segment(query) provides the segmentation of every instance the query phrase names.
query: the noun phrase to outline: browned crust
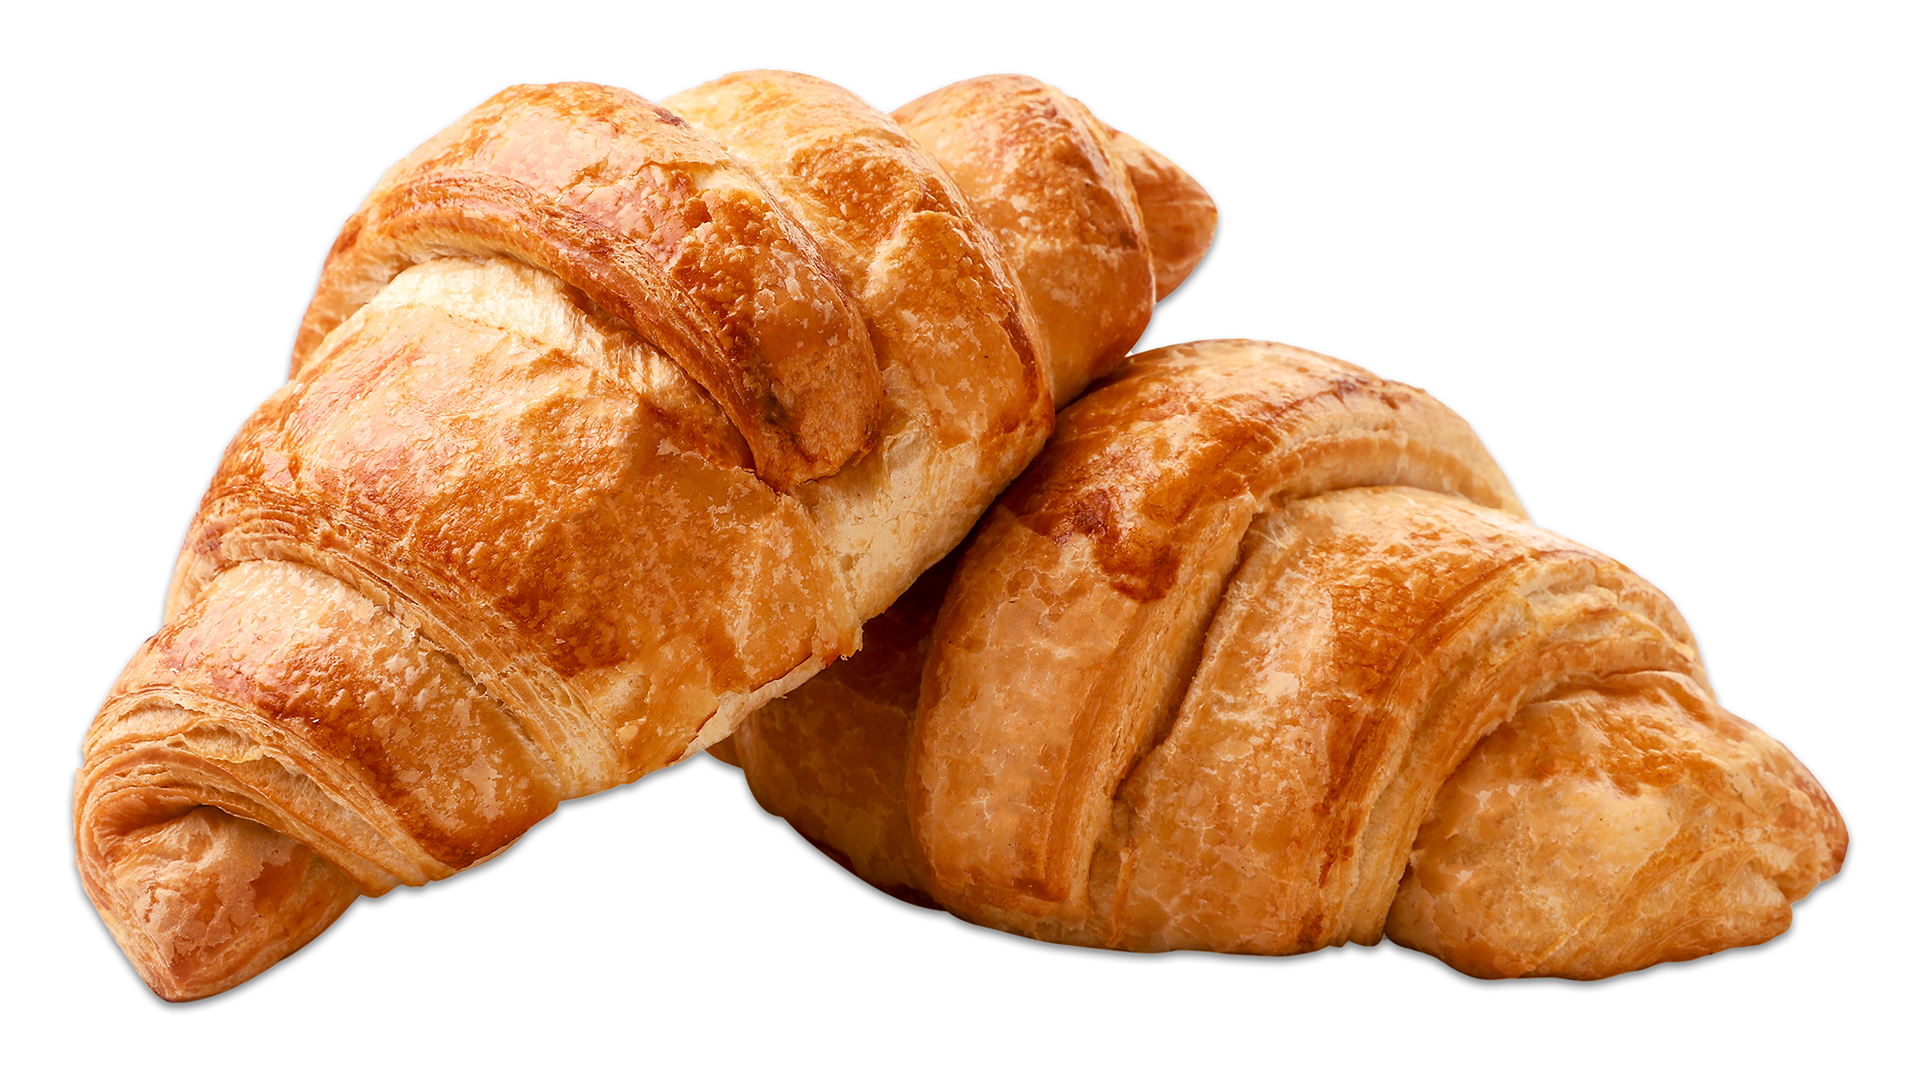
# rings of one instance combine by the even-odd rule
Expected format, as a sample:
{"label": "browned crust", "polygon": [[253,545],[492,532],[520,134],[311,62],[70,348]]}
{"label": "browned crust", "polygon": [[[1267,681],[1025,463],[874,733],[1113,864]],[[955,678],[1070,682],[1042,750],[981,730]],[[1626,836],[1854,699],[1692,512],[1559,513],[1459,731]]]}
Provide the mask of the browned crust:
{"label": "browned crust", "polygon": [[[965,919],[1048,940],[1143,951],[1189,948],[1280,955],[1389,935],[1477,976],[1602,977],[1770,939],[1791,922],[1791,904],[1838,870],[1848,848],[1845,824],[1817,781],[1782,746],[1713,703],[1690,631],[1669,600],[1615,560],[1531,525],[1470,429],[1424,394],[1330,359],[1274,345],[1216,340],[1146,353],[1066,411],[1049,450],[988,514],[934,617],[906,607],[870,627],[871,668],[898,679],[924,657],[917,695],[879,677],[815,682],[742,728],[743,765],[759,799],[868,880],[893,885],[905,878]],[[910,847],[852,833],[906,824]],[[903,785],[875,771],[905,763]]]}
{"label": "browned crust", "polygon": [[[358,895],[443,877],[494,855],[561,800],[630,780],[695,750],[710,723],[728,729],[757,694],[794,682],[859,644],[842,581],[802,508],[747,470],[744,444],[700,388],[621,325],[585,320],[554,277],[509,261],[445,258],[409,269],[326,341],[326,350],[253,416],[230,447],[181,553],[166,626],[135,659],[92,727],[75,805],[81,867],[96,902],[156,992],[180,1000],[225,989],[299,947]],[[311,855],[295,892],[267,894],[300,860]],[[233,819],[180,823],[200,808],[222,810]]]}
{"label": "browned crust", "polygon": [[1163,299],[1187,279],[1208,251],[1217,225],[1218,211],[1212,199],[1194,178],[1162,154],[1128,134],[1108,128],[1113,153],[1126,170],[1140,206],[1149,242],[1157,300]]}
{"label": "browned crust", "polygon": [[[90,843],[82,842],[81,880],[105,925],[153,992],[171,1002],[194,1000],[221,993],[251,978],[302,947],[330,925],[363,891],[345,874],[301,844],[252,820],[237,818],[214,806],[187,806],[180,814],[145,824],[138,832],[116,842],[111,861],[95,865],[84,860]],[[243,888],[244,909],[208,909],[195,893],[223,883]],[[203,942],[187,937],[210,932],[217,938]]]}
{"label": "browned crust", "polygon": [[791,213],[727,153],[671,112],[623,90],[590,84],[511,87],[494,96],[390,170],[336,240],[296,342],[293,371],[299,374],[327,335],[406,265],[444,255],[508,255],[555,273],[665,351],[716,398],[752,448],[756,472],[779,489],[830,474],[872,446],[881,416],[881,389],[870,343],[849,299]]}
{"label": "browned crust", "polygon": [[[254,414],[231,446],[183,547],[173,602],[182,607],[222,568],[266,558],[314,565],[394,608],[456,658],[523,721],[568,775],[566,795],[582,795],[643,775],[682,756],[725,692],[757,689],[815,657],[828,661],[859,644],[842,577],[802,507],[744,468],[739,446],[711,401],[627,331],[567,348],[494,325],[508,315],[487,312],[515,298],[550,307],[562,304],[529,270],[508,278],[499,265],[442,261],[415,269],[328,340],[327,352]],[[443,285],[440,293],[402,301],[422,281]],[[468,294],[484,299],[465,315],[448,311]]]}
{"label": "browned crust", "polygon": [[1048,908],[1082,892],[1095,842],[1107,822],[1107,797],[1176,709],[1209,617],[1235,565],[1251,518],[1278,495],[1330,486],[1403,482],[1466,493],[1518,509],[1504,478],[1463,422],[1423,392],[1306,351],[1245,341],[1209,341],[1145,353],[1064,413],[1058,438],[989,514],[949,593],[929,658],[910,769],[912,814],[938,896],[952,906]]}
{"label": "browned crust", "polygon": [[230,570],[143,647],[123,674],[89,734],[76,794],[77,860],[89,893],[147,982],[167,1000],[192,999],[227,989],[304,945],[358,896],[445,875],[497,853],[553,808],[560,796],[556,771],[514,720],[447,656],[409,637],[392,616],[329,576],[281,563],[249,563]]}
{"label": "browned crust", "polygon": [[870,622],[862,635],[871,649],[838,664],[794,692],[759,709],[731,739],[731,750],[762,807],[779,815],[848,870],[894,896],[929,905],[925,869],[909,823],[906,793],[909,738],[933,625],[958,559],[957,552],[928,571],[893,606]]}
{"label": "browned crust", "polygon": [[[792,73],[731,76],[680,98],[734,153],[667,111],[615,89],[573,84],[506,90],[392,169],[340,236],[299,339],[293,380],[255,413],[229,448],[182,548],[164,628],[136,658],[90,730],[74,808],[79,867],[88,893],[144,978],[166,999],[193,999],[234,985],[302,946],[359,896],[439,878],[492,857],[558,802],[632,779],[721,739],[746,714],[859,646],[859,628],[962,535],[976,514],[1037,449],[1052,421],[1047,348],[1021,285],[1020,259],[1054,260],[1046,248],[1009,255],[964,190],[892,120],[833,85]],[[1019,155],[974,177],[986,186],[1047,186],[1047,158]],[[1086,288],[1116,295],[1115,312],[1151,303],[1151,281],[1129,273]],[[1060,214],[1103,221],[1125,178]],[[908,871],[894,891],[923,899]],[[1056,166],[1076,186],[1086,163]]]}
{"label": "browned crust", "polygon": [[1052,411],[1045,357],[1017,279],[992,230],[982,224],[962,190],[897,123],[840,86],[789,71],[739,72],[675,95],[666,104],[756,169],[816,239],[823,259],[847,287],[873,342],[887,397],[879,444],[861,463],[796,491],[847,564],[862,613],[878,612],[958,541],[993,495],[1035,455],[1051,427]]}
{"label": "browned crust", "polygon": [[1683,673],[1642,669],[1570,684],[1525,708],[1481,742],[1448,779],[1419,833],[1385,928],[1394,941],[1435,955],[1477,977],[1551,976],[1592,979],[1763,942],[1787,930],[1795,903],[1841,868],[1849,844],[1845,825],[1819,783],[1782,745],[1715,703],[1703,687]]}
{"label": "browned crust", "polygon": [[1127,812],[1110,906],[1088,921],[1090,938],[1143,949],[1198,947],[1286,955],[1350,941],[1377,943],[1416,831],[1453,770],[1482,735],[1570,678],[1656,668],[1699,673],[1698,658],[1677,612],[1657,591],[1609,559],[1505,514],[1419,488],[1349,488],[1287,502],[1252,526],[1244,560],[1208,629],[1205,651],[1168,737],[1130,775],[1116,802]]}
{"label": "browned crust", "polygon": [[1120,362],[1146,327],[1155,297],[1146,223],[1129,177],[1102,125],[1079,102],[1029,76],[997,75],[964,81],[931,93],[895,111],[894,117],[960,184],[1013,263],[1048,341],[1054,401],[1059,406]]}

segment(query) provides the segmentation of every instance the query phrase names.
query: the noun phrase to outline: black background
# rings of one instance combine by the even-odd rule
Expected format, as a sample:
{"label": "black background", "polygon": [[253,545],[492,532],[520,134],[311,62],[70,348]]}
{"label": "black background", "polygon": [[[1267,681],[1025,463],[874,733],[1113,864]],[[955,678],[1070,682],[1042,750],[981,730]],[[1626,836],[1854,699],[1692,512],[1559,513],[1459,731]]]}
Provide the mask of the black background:
{"label": "black background", "polygon": [[[1881,247],[1874,133],[1854,115],[1846,58],[1820,51],[1811,70],[1773,61],[1825,44],[1735,34],[1414,27],[1180,24],[1113,38],[1070,26],[1007,40],[1006,27],[889,28],[883,45],[729,26],[717,14],[686,24],[571,35],[563,49],[532,24],[481,43],[421,31],[362,32],[317,54],[267,39],[240,50],[185,44],[88,72],[88,97],[65,97],[49,143],[62,165],[36,192],[58,282],[21,308],[72,309],[58,344],[36,359],[55,392],[27,403],[29,451],[57,525],[23,533],[32,606],[53,618],[22,663],[59,681],[32,713],[31,875],[14,908],[61,951],[32,970],[26,989],[101,1016],[144,1016],[172,1031],[250,1031],[284,1023],[334,1036],[396,1032],[414,1052],[471,1051],[529,1027],[667,1049],[796,1028],[819,1041],[807,1064],[857,1061],[874,1034],[929,1040],[944,1062],[1001,1066],[1001,1043],[1034,1043],[1074,1063],[1131,1046],[1169,1051],[1337,1038],[1367,1054],[1494,1031],[1626,1046],[1650,1015],[1741,1031],[1842,1029],[1861,979],[1899,960],[1867,905],[1876,877],[1871,763],[1897,760],[1889,640],[1873,616],[1911,605],[1897,520],[1903,389],[1868,332],[1892,292],[1859,263]],[[179,539],[229,435],[276,386],[327,244],[385,166],[507,82],[599,78],[654,98],[751,64],[798,68],[843,83],[883,109],[980,71],[1026,71],[1058,85],[1188,168],[1222,207],[1213,254],[1159,310],[1141,347],[1215,335],[1302,343],[1428,389],[1474,423],[1537,521],[1618,557],[1667,590],[1691,622],[1722,703],[1785,740],[1829,788],[1858,838],[1849,868],[1796,909],[1794,928],[1772,944],[1598,983],[1480,983],[1390,944],[1277,960],[1196,954],[1133,956],[1044,946],[900,904],[856,881],[754,805],[736,771],[703,757],[611,794],[567,804],[504,857],[456,880],[360,903],[307,950],[223,998],[163,1007],[134,975],[78,889],[65,811],[86,721],[125,660],[156,627]]]}

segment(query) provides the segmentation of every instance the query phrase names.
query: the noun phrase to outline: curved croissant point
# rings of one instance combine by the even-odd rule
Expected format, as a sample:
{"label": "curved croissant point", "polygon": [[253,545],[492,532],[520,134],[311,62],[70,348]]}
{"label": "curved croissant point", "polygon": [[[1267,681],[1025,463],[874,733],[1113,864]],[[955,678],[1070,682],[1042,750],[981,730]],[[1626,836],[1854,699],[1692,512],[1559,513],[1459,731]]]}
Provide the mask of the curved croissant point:
{"label": "curved croissant point", "polygon": [[340,870],[290,838],[214,807],[198,806],[102,844],[81,862],[86,885],[110,931],[153,991],[171,1002],[212,996],[246,980],[303,946],[339,916],[361,892]]}

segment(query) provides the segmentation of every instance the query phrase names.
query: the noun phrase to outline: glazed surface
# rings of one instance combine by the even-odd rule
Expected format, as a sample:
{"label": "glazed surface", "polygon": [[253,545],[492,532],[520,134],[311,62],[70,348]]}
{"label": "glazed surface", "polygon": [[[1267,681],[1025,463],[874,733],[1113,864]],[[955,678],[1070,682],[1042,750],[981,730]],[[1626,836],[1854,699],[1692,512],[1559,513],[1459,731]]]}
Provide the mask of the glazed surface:
{"label": "glazed surface", "polygon": [[[444,877],[493,856],[561,802],[640,777],[723,739],[749,711],[859,647],[862,626],[959,541],[980,510],[1038,451],[1053,423],[1053,403],[1119,362],[1155,301],[1151,233],[1128,172],[1151,169],[1167,219],[1167,259],[1190,268],[1201,189],[1144,148],[1112,151],[1113,134],[1058,91],[1022,77],[988,77],[922,98],[904,123],[825,81],[780,71],[720,79],[657,105],[618,89],[579,84],[508,88],[393,167],[341,232],[300,332],[290,381],[255,412],[229,447],[181,549],[163,628],[134,658],[91,728],[74,801],[80,871],[91,898],[145,979],[167,999],[193,999],[231,987],[305,944],[359,896]],[[1100,274],[1069,249],[1011,246],[1020,232],[979,207],[1029,191],[1054,194],[1049,231],[1111,234]],[[1071,279],[1099,312],[1058,334],[1031,305],[1027,288]],[[918,142],[913,125],[963,129],[988,148]],[[1021,150],[1028,139],[1081,148],[1069,161]]]}
{"label": "glazed surface", "polygon": [[1205,341],[1141,354],[1067,411],[1046,451],[991,510],[964,555],[872,628],[868,682],[813,681],[752,716],[732,745],[760,802],[877,886],[991,926],[1055,941],[1146,951],[1184,948],[1281,955],[1388,935],[1478,976],[1600,977],[1772,938],[1791,922],[1791,904],[1838,870],[1848,842],[1843,822],[1815,779],[1779,744],[1714,703],[1690,630],[1667,598],[1615,560],[1528,523],[1506,481],[1466,424],[1424,393],[1307,351],[1248,341]]}

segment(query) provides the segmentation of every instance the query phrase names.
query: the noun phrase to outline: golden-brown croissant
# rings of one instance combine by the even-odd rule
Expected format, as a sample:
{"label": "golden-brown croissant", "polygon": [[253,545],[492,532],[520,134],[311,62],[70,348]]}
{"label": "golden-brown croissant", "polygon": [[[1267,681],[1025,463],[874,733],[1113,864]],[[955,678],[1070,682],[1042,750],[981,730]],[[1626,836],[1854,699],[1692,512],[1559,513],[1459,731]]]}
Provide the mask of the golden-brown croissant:
{"label": "golden-brown croissant", "polygon": [[335,242],[297,341],[291,380],[250,418],[229,448],[187,535],[161,629],[130,662],[88,733],[74,798],[78,860],[86,891],[144,979],[166,999],[195,999],[235,985],[302,946],[359,896],[443,877],[493,856],[562,801],[634,779],[721,739],[746,712],[858,647],[861,627],[946,551],[1045,441],[1054,405],[1118,362],[1145,326],[1155,300],[1195,266],[1210,240],[1211,204],[1190,177],[1052,88],[1021,76],[986,77],[935,92],[889,117],[832,84],[787,72],[727,76],[660,104],[587,83],[514,87],[494,96],[390,170]]}
{"label": "golden-brown croissant", "polygon": [[1848,836],[1832,801],[1785,747],[1715,704],[1688,628],[1668,599],[1616,561],[1529,524],[1504,477],[1466,424],[1425,393],[1307,351],[1248,341],[1208,341],[1143,353],[1063,412],[1050,445],[983,520],[974,539],[869,625],[863,652],[750,716],[723,754],[742,766],[760,803],[877,887],[981,923],[1043,939],[1110,948],[1287,954],[1386,935],[1477,976],[1601,977],[1766,940],[1788,927],[1792,903],[1840,868]]}

